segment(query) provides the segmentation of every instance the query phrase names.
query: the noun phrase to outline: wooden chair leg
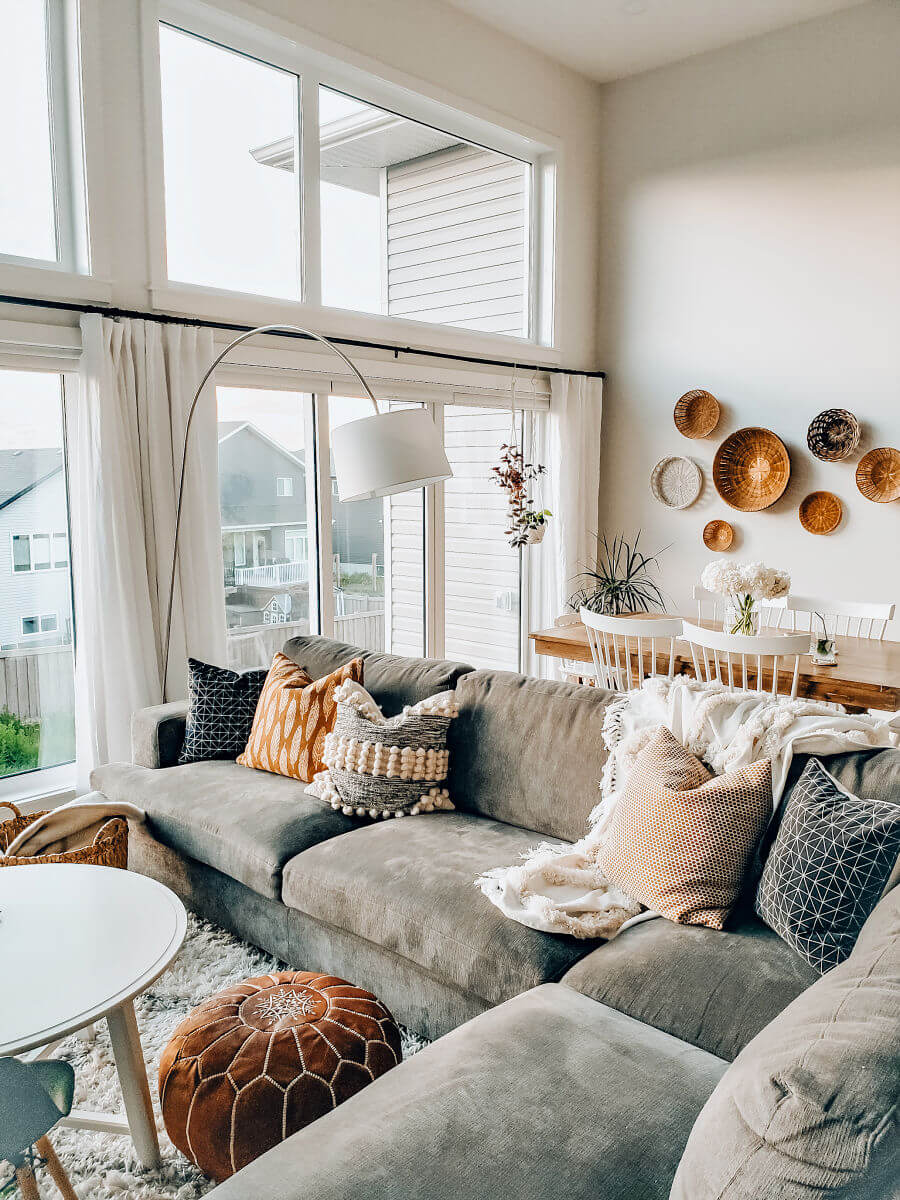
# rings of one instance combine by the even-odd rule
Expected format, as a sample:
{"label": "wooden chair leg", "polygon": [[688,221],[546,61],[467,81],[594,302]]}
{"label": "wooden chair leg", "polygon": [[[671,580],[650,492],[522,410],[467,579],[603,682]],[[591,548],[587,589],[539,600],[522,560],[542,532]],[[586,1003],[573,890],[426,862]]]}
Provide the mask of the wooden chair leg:
{"label": "wooden chair leg", "polygon": [[16,1169],[16,1177],[22,1200],[40,1200],[40,1197],[35,1177],[31,1165],[27,1163]]}
{"label": "wooden chair leg", "polygon": [[36,1150],[45,1161],[49,1172],[64,1200],[79,1200],[66,1172],[48,1138],[44,1136],[35,1143]]}

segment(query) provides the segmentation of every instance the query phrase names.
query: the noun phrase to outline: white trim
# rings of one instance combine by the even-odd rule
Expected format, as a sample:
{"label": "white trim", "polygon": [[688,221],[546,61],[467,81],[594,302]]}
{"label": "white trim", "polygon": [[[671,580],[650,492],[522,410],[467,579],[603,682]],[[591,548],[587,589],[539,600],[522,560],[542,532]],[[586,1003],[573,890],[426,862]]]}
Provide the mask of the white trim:
{"label": "white trim", "polygon": [[[74,762],[52,767],[47,767],[0,777],[0,801],[12,801],[24,813],[55,807],[75,797],[76,768]],[[0,821],[9,815],[6,810],[0,809]]]}

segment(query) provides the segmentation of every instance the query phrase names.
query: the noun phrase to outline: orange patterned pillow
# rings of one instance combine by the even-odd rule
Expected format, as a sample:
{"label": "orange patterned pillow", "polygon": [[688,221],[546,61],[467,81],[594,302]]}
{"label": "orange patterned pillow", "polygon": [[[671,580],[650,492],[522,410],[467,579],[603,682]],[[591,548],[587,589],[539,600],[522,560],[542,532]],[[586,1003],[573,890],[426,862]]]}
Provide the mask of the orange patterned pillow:
{"label": "orange patterned pillow", "polygon": [[770,760],[759,760],[723,776],[715,776],[677,741],[668,729],[661,727],[638,756],[616,808],[599,859],[600,870],[631,897],[674,922],[720,929],[736,901],[758,840],[772,813],[772,781]]}
{"label": "orange patterned pillow", "polygon": [[325,736],[332,730],[336,714],[334,691],[342,683],[349,680],[361,683],[363,679],[363,659],[357,658],[314,682],[306,671],[281,653],[276,653],[257,704],[250,736],[244,751],[236,760],[239,764],[291,777],[310,783],[315,775],[325,769],[323,758]]}

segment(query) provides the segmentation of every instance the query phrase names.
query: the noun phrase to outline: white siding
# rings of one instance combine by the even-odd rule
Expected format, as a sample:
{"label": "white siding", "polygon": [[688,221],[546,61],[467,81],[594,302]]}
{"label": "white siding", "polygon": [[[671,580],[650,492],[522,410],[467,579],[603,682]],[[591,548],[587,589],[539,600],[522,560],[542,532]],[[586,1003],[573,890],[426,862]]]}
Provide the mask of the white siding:
{"label": "white siding", "polygon": [[[11,535],[37,533],[57,533],[67,531],[66,500],[64,478],[61,471],[0,510],[0,646],[24,646],[71,639],[71,598],[69,569],[64,568],[41,571],[13,572]],[[46,615],[51,613],[57,615],[58,635],[47,634],[42,637],[23,638],[21,632],[21,617]]]}
{"label": "white siding", "polygon": [[498,462],[500,446],[511,439],[511,417],[507,411],[449,406],[445,410],[445,441],[454,477],[445,484],[445,653],[448,658],[469,662],[475,667],[514,670],[519,669],[519,552],[509,546],[506,535],[507,511],[503,492],[494,481],[491,469]]}
{"label": "white siding", "polygon": [[386,186],[387,229],[387,306],[389,315],[519,336],[528,334],[528,226],[529,167],[519,161],[466,145],[462,145],[388,168]]}
{"label": "white siding", "polygon": [[424,547],[423,492],[419,490],[392,496],[387,500],[390,567],[390,595],[388,607],[390,619],[390,648],[392,653],[421,657],[424,653]]}

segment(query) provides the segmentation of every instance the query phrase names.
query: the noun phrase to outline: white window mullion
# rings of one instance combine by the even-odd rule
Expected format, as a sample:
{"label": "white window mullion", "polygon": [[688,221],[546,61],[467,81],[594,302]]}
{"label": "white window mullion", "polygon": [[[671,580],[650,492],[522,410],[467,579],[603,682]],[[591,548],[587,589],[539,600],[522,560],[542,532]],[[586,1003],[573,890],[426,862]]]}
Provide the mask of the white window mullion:
{"label": "white window mullion", "polygon": [[319,586],[319,631],[323,636],[334,637],[334,599],[330,449],[328,405],[328,395],[316,393],[313,397],[316,433],[315,442],[315,473],[318,495],[318,506],[316,514],[315,547]]}
{"label": "white window mullion", "polygon": [[[444,657],[445,585],[444,546],[445,542],[444,523],[445,488],[443,482],[425,488],[425,652],[427,657]],[[444,438],[444,407],[442,402],[431,404],[431,413],[440,433],[442,446]]]}
{"label": "white window mullion", "polygon": [[301,245],[299,249],[301,261],[301,293],[304,303],[321,305],[322,283],[321,270],[320,179],[319,108],[319,80],[312,72],[305,71],[300,79],[299,94],[299,144],[295,151],[295,173],[299,180],[298,197],[300,213]]}

